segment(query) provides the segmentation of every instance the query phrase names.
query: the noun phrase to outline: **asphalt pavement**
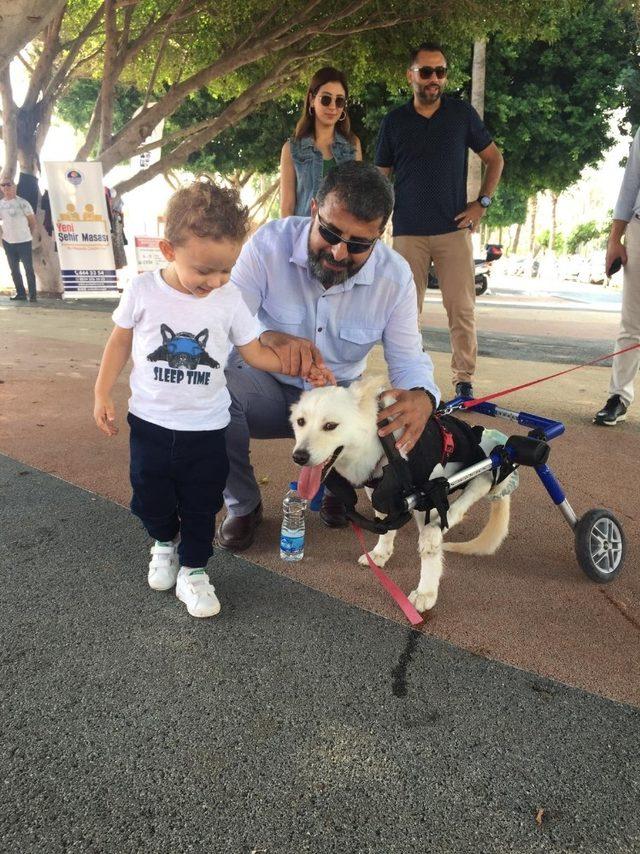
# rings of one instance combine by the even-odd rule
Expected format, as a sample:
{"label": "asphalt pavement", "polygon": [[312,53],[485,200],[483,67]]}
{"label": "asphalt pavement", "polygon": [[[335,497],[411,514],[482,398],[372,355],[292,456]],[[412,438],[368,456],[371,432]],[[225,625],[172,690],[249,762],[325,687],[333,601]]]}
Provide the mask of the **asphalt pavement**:
{"label": "asphalt pavement", "polygon": [[125,508],[5,457],[0,457],[2,552],[2,788],[0,792],[0,848],[8,854],[236,852],[277,854],[433,851],[478,854],[513,852],[634,852],[640,849],[638,733],[640,711],[468,653],[323,595],[241,559],[217,552],[211,566],[224,608],[220,619],[193,621],[172,594],[149,591],[143,570],[146,537],[132,522]]}

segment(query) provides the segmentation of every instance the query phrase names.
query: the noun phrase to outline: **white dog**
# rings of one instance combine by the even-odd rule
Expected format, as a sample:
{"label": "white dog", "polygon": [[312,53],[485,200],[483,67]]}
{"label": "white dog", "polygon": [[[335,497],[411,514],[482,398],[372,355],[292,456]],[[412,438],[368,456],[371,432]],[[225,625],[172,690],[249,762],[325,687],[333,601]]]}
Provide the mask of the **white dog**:
{"label": "white dog", "polygon": [[[384,387],[378,378],[359,381],[348,388],[331,386],[305,392],[291,410],[291,421],[295,436],[294,461],[303,467],[299,479],[299,493],[311,499],[332,468],[356,488],[381,475],[387,458],[377,433],[378,397]],[[421,571],[418,586],[408,597],[419,612],[427,611],[435,606],[443,565],[443,550],[479,555],[493,554],[509,533],[510,493],[517,487],[518,475],[516,470],[495,486],[492,473],[484,473],[469,481],[448,512],[448,528],[458,524],[472,505],[485,496],[493,499],[488,524],[474,540],[461,543],[443,543],[443,537],[437,514],[433,510],[428,521],[425,512],[413,511],[418,528]],[[396,530],[381,535],[371,554],[377,564],[382,567],[392,555]],[[506,441],[506,437],[497,431],[484,429],[479,445],[486,457],[492,449]],[[450,475],[464,467],[464,463],[448,463],[444,469],[438,464],[432,471],[431,478]],[[366,565],[366,555],[359,558],[359,564]],[[390,398],[382,403],[388,405],[394,401]],[[370,499],[372,490],[367,488],[367,493]]]}

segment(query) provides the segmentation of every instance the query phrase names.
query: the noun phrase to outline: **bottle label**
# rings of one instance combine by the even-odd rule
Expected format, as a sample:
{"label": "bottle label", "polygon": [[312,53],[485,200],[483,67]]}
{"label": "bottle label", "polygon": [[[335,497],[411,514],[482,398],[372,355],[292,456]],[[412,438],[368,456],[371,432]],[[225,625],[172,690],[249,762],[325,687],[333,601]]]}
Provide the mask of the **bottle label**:
{"label": "bottle label", "polygon": [[302,551],[304,547],[304,535],[300,536],[293,536],[283,532],[281,535],[280,544],[280,548],[283,553],[292,554]]}

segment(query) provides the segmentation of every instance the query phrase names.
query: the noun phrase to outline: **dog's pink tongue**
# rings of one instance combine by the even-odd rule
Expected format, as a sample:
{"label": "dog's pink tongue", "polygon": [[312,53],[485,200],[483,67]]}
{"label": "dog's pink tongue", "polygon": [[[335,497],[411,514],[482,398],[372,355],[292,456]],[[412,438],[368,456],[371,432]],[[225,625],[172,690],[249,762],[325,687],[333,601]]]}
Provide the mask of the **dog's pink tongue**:
{"label": "dog's pink tongue", "polygon": [[305,466],[301,468],[298,480],[298,493],[303,499],[311,500],[316,496],[321,484],[322,472],[323,466],[321,464],[314,466]]}

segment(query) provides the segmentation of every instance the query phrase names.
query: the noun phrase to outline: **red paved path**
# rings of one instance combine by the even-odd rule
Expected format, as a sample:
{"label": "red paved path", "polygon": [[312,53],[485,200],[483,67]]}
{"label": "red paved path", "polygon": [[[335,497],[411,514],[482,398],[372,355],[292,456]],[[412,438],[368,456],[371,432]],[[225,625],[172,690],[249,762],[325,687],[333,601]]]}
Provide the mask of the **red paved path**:
{"label": "red paved path", "polygon": [[[572,533],[531,472],[524,471],[513,504],[511,537],[495,557],[478,559],[449,555],[438,604],[423,630],[483,656],[498,659],[613,698],[640,705],[640,527],[638,523],[637,490],[640,450],[640,420],[637,414],[615,429],[593,428],[589,421],[606,393],[607,369],[589,368],[512,396],[507,405],[562,419],[567,425],[567,434],[553,442],[551,461],[578,515],[597,505],[613,508],[625,525],[629,546],[626,568],[615,584],[600,587],[587,580],[578,568],[573,551]],[[92,424],[92,388],[102,347],[111,325],[108,314],[11,306],[3,302],[0,308],[0,452],[126,505],[129,498],[126,431],[110,442]],[[358,546],[350,531],[328,532],[314,516],[310,519],[305,560],[297,564],[283,564],[276,553],[282,494],[295,469],[290,462],[290,442],[255,442],[254,464],[263,484],[266,519],[256,543],[246,556],[251,560],[390,619],[404,619],[367,570],[357,567]],[[409,525],[399,535],[397,552],[386,569],[406,592],[415,586],[419,566],[414,532]],[[504,386],[505,362],[482,359],[479,392]],[[519,361],[508,366],[511,376],[520,382],[553,372],[553,365]],[[611,341],[618,323],[615,316],[597,323],[592,315],[581,323],[591,326],[592,336]],[[507,314],[492,315],[493,331],[521,332],[527,321]],[[464,540],[476,531],[486,510],[479,506],[453,536]],[[446,383],[449,355],[441,353],[434,358],[441,383]],[[116,394],[120,414],[125,414],[127,389],[123,379]],[[132,556],[131,571],[144,571],[144,555]],[[581,338],[589,335],[576,332],[577,314],[568,328]]]}

